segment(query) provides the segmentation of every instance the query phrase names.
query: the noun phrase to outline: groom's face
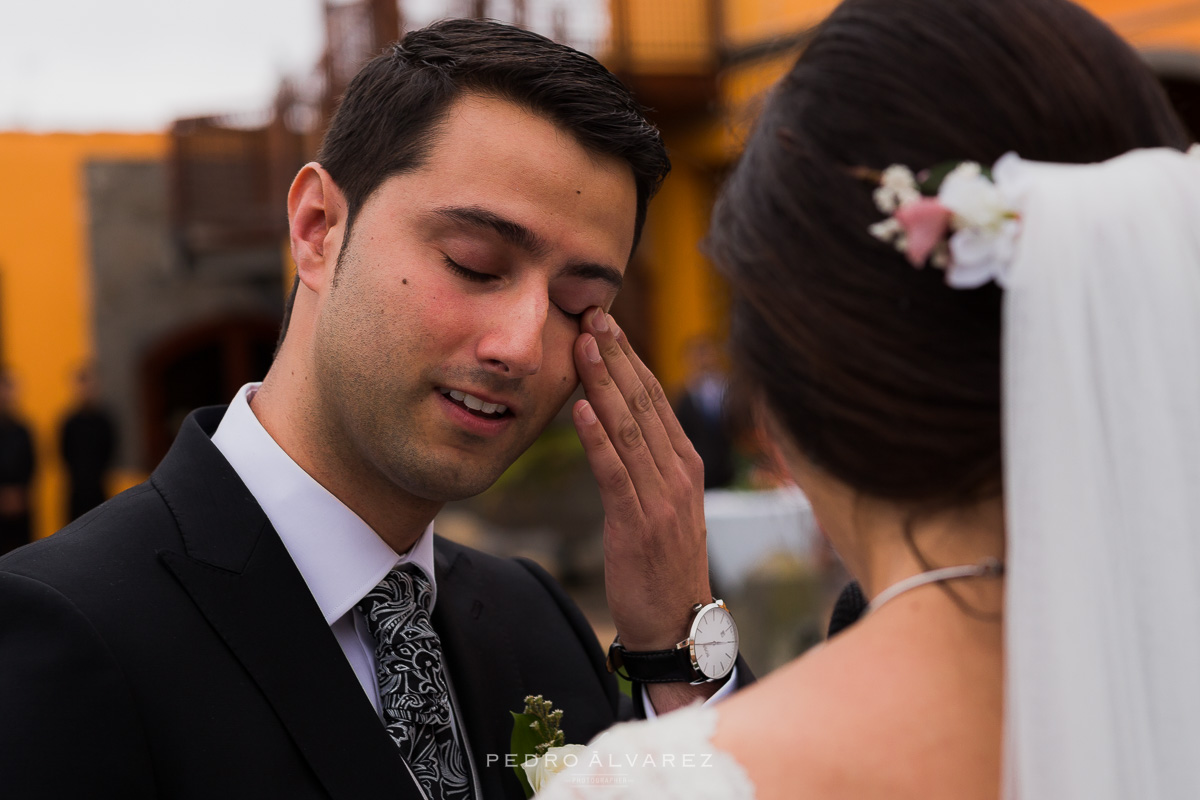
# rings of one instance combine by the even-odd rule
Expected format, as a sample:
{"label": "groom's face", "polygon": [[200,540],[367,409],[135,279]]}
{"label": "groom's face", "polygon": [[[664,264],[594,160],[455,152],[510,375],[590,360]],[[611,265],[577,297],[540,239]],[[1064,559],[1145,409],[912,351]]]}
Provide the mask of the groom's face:
{"label": "groom's face", "polygon": [[488,487],[534,440],[578,385],[572,355],[581,313],[593,306],[609,307],[618,290],[633,242],[636,198],[632,169],[623,161],[590,153],[556,125],[506,101],[470,95],[453,104],[425,163],[417,170],[388,178],[364,203],[340,252],[336,276],[319,308],[313,345],[314,373],[329,434],[324,444],[339,467],[362,479],[382,479],[418,497],[439,501],[471,496]]}

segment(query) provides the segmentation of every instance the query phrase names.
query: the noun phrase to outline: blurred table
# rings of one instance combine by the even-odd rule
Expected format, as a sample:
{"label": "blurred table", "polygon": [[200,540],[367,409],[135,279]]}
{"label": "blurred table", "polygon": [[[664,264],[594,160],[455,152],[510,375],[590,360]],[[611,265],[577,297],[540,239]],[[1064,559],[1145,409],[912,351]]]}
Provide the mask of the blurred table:
{"label": "blurred table", "polygon": [[792,487],[768,491],[709,491],[705,496],[709,559],[715,593],[726,600],[738,621],[742,653],[760,678],[819,641],[823,630],[822,572],[828,560],[817,557],[824,546],[810,505],[800,489]]}
{"label": "blurred table", "polygon": [[802,492],[796,486],[766,491],[711,490],[705,493],[705,510],[711,573],[718,586],[734,589],[743,585],[752,573],[779,554],[810,562],[820,537],[811,506]]}

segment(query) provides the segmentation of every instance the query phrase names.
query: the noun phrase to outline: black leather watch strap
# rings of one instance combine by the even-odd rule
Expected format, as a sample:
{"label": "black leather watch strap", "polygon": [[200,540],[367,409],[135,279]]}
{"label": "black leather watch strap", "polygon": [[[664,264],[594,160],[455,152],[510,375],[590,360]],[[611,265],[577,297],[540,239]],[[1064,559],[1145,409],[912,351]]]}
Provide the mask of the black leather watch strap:
{"label": "black leather watch strap", "polygon": [[692,666],[687,648],[652,651],[631,652],[624,649],[618,639],[613,642],[609,649],[607,664],[608,670],[635,682],[650,683],[690,682],[705,679]]}

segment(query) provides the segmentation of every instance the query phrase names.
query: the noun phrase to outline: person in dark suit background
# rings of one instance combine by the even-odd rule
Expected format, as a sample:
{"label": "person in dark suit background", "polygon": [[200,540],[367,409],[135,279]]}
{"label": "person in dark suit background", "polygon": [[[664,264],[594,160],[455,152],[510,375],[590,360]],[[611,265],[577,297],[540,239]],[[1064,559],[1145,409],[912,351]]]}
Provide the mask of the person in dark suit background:
{"label": "person in dark suit background", "polygon": [[[531,561],[498,559],[435,537],[431,522],[445,501],[482,492],[528,446],[581,382],[588,396],[572,410],[605,506],[606,579],[611,613],[626,652],[664,652],[686,636],[696,603],[711,601],[704,542],[701,464],[652,377],[607,313],[640,232],[648,201],[670,167],[659,136],[618,81],[592,58],[528,32],[493,23],[456,19],[413,33],[362,69],[347,91],[317,158],[298,173],[287,200],[296,278],[276,359],[263,383],[243,386],[228,407],[195,411],[153,476],[49,538],[0,560],[0,781],[7,796],[232,797],[523,797],[507,756],[512,719],[527,694],[541,694],[563,710],[567,741],[583,742],[621,716],[617,690],[588,623],[552,579]],[[728,680],[693,685],[680,679],[636,687],[635,700],[648,715],[725,692],[750,679],[742,664]],[[426,683],[417,711],[395,711],[396,684]],[[404,645],[382,633],[403,610]],[[419,651],[406,663],[388,647]],[[376,602],[398,588],[403,602]]]}
{"label": "person in dark suit background", "polygon": [[63,420],[59,432],[59,448],[66,468],[68,481],[67,520],[74,520],[101,503],[106,499],[105,481],[115,453],[116,433],[112,416],[100,403],[99,388],[94,368],[86,364],[78,370],[75,376],[76,404]]}
{"label": "person in dark suit background", "polygon": [[32,532],[30,491],[35,465],[33,441],[28,427],[17,415],[15,409],[16,386],[11,376],[6,370],[0,370],[0,555],[30,542]]}
{"label": "person in dark suit background", "polygon": [[687,385],[675,404],[675,411],[682,427],[704,462],[704,489],[722,488],[733,484],[736,470],[734,447],[734,436],[726,406],[727,379],[721,361],[721,354],[715,343],[708,336],[700,336],[688,341],[686,348],[689,373]]}

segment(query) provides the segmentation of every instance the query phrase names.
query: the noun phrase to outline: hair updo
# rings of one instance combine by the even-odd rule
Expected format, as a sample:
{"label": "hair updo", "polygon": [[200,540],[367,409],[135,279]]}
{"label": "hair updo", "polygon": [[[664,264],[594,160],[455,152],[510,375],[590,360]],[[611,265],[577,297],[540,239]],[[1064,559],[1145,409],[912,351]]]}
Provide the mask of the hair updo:
{"label": "hair updo", "polygon": [[772,91],[739,164],[717,202],[708,248],[733,288],[731,348],[745,380],[804,457],[826,473],[867,495],[925,509],[956,506],[994,495],[1001,490],[1001,292],[993,283],[972,291],[950,289],[938,268],[914,269],[891,245],[873,239],[867,228],[884,217],[874,205],[871,186],[851,175],[852,168],[903,164],[918,170],[950,161],[971,160],[989,165],[1010,150],[1030,160],[1085,163],[1103,161],[1135,148],[1162,146],[1185,149],[1190,140],[1157,81],[1135,52],[1091,14],[1064,0],[846,0],[827,18],[790,72]]}

